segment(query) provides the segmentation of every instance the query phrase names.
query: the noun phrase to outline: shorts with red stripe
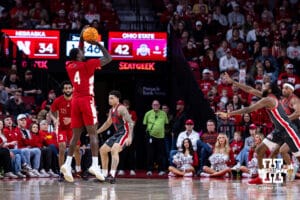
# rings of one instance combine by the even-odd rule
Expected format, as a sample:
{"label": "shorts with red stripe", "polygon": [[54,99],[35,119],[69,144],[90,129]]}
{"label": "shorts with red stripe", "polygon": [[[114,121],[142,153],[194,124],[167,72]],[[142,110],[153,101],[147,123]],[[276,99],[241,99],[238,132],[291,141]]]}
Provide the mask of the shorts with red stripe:
{"label": "shorts with red stripe", "polygon": [[128,138],[128,134],[127,131],[124,135],[124,133],[120,134],[122,133],[116,133],[106,140],[105,143],[106,144],[110,147],[111,147],[116,143],[117,143],[123,147],[124,150],[125,146],[126,145],[124,145],[127,138]]}
{"label": "shorts with red stripe", "polygon": [[[67,129],[63,130],[58,130],[58,135],[57,133],[58,137],[58,143],[66,143],[66,145],[69,145],[73,134],[72,131],[72,129]],[[77,145],[81,146],[80,145],[80,139],[77,143]]]}
{"label": "shorts with red stripe", "polygon": [[86,126],[94,125],[98,123],[97,118],[97,114],[94,99],[94,97],[90,96],[82,96],[84,97],[80,97],[72,98],[71,111],[71,127],[74,128],[80,128]]}
{"label": "shorts with red stripe", "polygon": [[[297,147],[295,139],[292,138],[285,129],[281,130],[277,129],[274,129],[266,138],[272,142],[276,143],[277,144],[280,146],[284,143],[286,143],[289,147],[291,152],[295,153],[300,151],[300,148]],[[298,130],[295,125],[291,124],[290,126],[291,130],[295,133],[295,136],[299,138],[300,136]]]}

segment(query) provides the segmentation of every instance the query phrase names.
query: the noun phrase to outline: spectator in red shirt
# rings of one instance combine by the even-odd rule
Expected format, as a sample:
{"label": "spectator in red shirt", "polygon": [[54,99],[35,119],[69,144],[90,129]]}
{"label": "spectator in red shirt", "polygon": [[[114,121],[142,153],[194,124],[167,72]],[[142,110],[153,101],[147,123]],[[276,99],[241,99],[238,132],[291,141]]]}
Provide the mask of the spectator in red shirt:
{"label": "spectator in red shirt", "polygon": [[[38,137],[40,137],[42,143],[42,147],[41,149],[42,151],[43,163],[40,168],[45,169],[47,174],[48,174],[52,177],[56,177],[60,176],[57,173],[59,168],[58,165],[58,153],[57,142],[55,133],[48,132],[48,123],[45,119],[40,122],[40,131],[38,124],[34,123],[35,124],[31,126],[31,131],[35,133]],[[44,166],[44,168],[41,167]]]}
{"label": "spectator in red shirt", "polygon": [[241,136],[241,132],[237,131],[235,131],[234,134],[234,139],[231,141],[230,146],[230,147],[234,154],[234,158],[236,161],[236,156],[239,154],[243,147],[244,143]]}
{"label": "spectator in red shirt", "polygon": [[200,82],[198,83],[201,90],[204,95],[207,96],[207,94],[211,89],[215,82],[213,76],[212,72],[208,69],[204,69],[202,72],[202,80],[198,81]]}
{"label": "spectator in red shirt", "polygon": [[46,110],[49,111],[51,106],[51,105],[56,97],[55,91],[54,90],[50,90],[48,93],[48,97],[47,100],[43,101],[41,107],[42,110]]}
{"label": "spectator in red shirt", "polygon": [[67,20],[66,11],[64,9],[60,9],[57,14],[59,15],[53,20],[52,27],[52,29],[60,29],[65,30],[70,29],[70,22],[68,18]]}
{"label": "spectator in red shirt", "polygon": [[16,134],[18,135],[18,147],[21,149],[25,149],[29,151],[29,157],[26,158],[26,163],[27,163],[31,164],[33,169],[32,171],[36,176],[40,177],[44,177],[44,175],[39,173],[40,161],[41,154],[41,150],[38,148],[30,146],[32,145],[32,137],[29,130],[26,128],[27,124],[26,115],[22,114],[19,114],[17,117],[17,126],[15,129]]}

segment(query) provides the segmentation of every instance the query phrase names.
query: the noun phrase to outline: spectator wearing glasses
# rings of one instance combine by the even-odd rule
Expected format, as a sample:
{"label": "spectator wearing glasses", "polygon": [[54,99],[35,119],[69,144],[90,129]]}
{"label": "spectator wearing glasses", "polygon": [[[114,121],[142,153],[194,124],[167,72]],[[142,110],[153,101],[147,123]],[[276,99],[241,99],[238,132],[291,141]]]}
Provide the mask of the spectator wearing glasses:
{"label": "spectator wearing glasses", "polygon": [[165,171],[165,166],[163,166],[164,161],[163,163],[165,152],[165,140],[164,142],[165,134],[165,125],[168,124],[168,118],[166,113],[160,109],[160,104],[158,100],[154,100],[152,103],[152,109],[149,111],[144,115],[143,124],[146,125],[146,134],[147,142],[146,140],[147,150],[147,175],[151,177],[153,169],[154,163],[154,158],[157,158],[158,162],[158,167],[159,175],[161,176],[165,174],[164,169]]}

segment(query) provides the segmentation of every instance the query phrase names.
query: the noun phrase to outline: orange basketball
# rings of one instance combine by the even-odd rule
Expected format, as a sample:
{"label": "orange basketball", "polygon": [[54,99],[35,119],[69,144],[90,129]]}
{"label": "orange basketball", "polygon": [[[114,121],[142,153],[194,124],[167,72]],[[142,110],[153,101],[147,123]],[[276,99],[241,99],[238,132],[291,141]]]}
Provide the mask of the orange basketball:
{"label": "orange basketball", "polygon": [[83,40],[88,41],[97,41],[98,39],[98,33],[97,29],[96,29],[93,27],[89,27],[85,29],[83,33]]}

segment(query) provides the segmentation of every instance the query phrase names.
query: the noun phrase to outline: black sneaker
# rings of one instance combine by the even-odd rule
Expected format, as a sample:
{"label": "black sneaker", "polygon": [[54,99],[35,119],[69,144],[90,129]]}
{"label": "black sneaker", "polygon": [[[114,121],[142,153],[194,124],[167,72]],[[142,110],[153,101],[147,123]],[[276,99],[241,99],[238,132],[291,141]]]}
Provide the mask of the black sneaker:
{"label": "black sneaker", "polygon": [[88,171],[83,171],[81,175],[81,178],[86,181],[89,179],[89,175]]}
{"label": "black sneaker", "polygon": [[109,175],[105,178],[105,182],[110,182],[108,183],[115,184],[116,182],[116,181],[115,177],[111,176],[113,175]]}
{"label": "black sneaker", "polygon": [[198,170],[196,174],[196,176],[200,177],[200,176],[203,171],[204,170]]}
{"label": "black sneaker", "polygon": [[59,173],[58,182],[64,182],[64,175],[61,173]]}

